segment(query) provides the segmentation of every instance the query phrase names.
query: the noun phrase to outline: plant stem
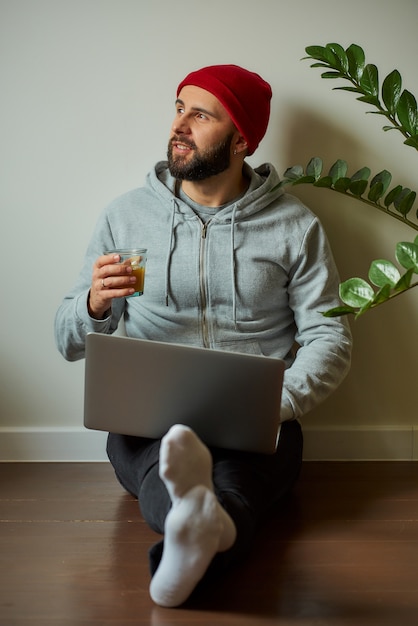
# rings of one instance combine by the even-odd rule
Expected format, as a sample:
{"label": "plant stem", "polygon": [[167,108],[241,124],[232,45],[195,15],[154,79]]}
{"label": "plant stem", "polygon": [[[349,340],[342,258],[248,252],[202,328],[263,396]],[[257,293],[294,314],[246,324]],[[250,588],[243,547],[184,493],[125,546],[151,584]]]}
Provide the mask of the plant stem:
{"label": "plant stem", "polygon": [[[373,106],[377,109],[380,114],[387,118],[388,121],[392,124],[393,128],[397,130],[408,140],[411,136],[396,119],[396,116],[391,114],[388,110],[383,107],[378,96],[376,96],[376,102]],[[348,74],[345,73],[330,65],[333,69],[337,69],[340,73],[342,78],[346,80],[352,84],[355,88],[357,92],[367,96],[367,92],[362,88],[360,83],[359,83]]]}
{"label": "plant stem", "polygon": [[418,282],[414,282],[416,283],[411,284],[408,288],[394,293],[387,298],[387,299],[372,305],[369,309],[375,308],[380,305],[391,300],[392,300],[397,297],[409,290],[413,288],[418,286]]}
{"label": "plant stem", "polygon": [[414,229],[418,231],[418,225],[410,220],[405,216],[395,213],[379,204],[366,199],[360,196],[355,195],[348,191],[340,191],[331,186],[331,190],[342,195],[347,196],[360,201],[369,206],[376,208],[385,214],[390,216],[398,220]]}

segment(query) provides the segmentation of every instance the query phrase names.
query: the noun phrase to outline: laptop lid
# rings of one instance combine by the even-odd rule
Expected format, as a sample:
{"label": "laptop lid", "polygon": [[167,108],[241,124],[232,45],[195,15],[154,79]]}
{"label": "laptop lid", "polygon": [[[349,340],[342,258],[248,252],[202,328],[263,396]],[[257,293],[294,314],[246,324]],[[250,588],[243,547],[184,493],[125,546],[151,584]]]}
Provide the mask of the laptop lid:
{"label": "laptop lid", "polygon": [[84,424],[87,428],[143,437],[160,438],[177,422],[191,427],[207,445],[255,452],[274,453],[280,419],[280,406],[284,367],[283,361],[269,357],[214,350],[185,345],[94,333],[88,333],[86,341]]}

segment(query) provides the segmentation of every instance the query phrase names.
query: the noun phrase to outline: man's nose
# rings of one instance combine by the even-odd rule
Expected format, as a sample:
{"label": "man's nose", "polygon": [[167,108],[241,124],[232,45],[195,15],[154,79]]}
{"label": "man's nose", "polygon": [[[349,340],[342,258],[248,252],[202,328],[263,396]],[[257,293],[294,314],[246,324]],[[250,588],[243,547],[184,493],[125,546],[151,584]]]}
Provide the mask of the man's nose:
{"label": "man's nose", "polygon": [[189,134],[190,132],[190,127],[186,119],[184,118],[176,118],[173,123],[172,128],[173,131],[177,134]]}

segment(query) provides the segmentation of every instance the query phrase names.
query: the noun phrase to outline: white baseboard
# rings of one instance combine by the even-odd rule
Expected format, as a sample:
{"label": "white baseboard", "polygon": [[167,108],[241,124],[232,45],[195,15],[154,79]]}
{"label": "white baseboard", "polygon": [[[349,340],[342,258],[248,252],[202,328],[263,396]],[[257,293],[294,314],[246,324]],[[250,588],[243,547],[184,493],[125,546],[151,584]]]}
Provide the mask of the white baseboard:
{"label": "white baseboard", "polygon": [[412,426],[408,427],[364,427],[350,428],[346,427],[322,428],[304,427],[304,459],[308,460],[371,461],[405,461],[418,460],[418,429]]}
{"label": "white baseboard", "polygon": [[0,461],[16,462],[54,462],[58,461],[67,462],[99,462],[107,460],[106,449],[107,433],[88,430],[81,427],[68,428],[35,427],[7,428],[0,428]]}
{"label": "white baseboard", "polygon": [[[418,460],[418,429],[414,427],[394,427],[328,428],[303,426],[305,444],[304,449],[304,460],[321,460],[355,461],[368,460],[405,461]],[[102,462],[107,460],[106,451],[106,433],[77,428],[24,427],[18,428],[2,427],[0,431],[0,462]]]}

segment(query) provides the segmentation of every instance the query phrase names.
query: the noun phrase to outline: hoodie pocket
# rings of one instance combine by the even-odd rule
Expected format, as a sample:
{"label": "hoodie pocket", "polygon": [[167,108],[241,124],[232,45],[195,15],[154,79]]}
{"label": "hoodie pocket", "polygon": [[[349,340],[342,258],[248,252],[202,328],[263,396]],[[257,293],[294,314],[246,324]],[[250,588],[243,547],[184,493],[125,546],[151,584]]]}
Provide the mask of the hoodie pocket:
{"label": "hoodie pocket", "polygon": [[264,356],[260,346],[259,342],[253,339],[246,340],[244,339],[235,340],[219,341],[215,343],[214,348],[217,349],[232,352]]}

